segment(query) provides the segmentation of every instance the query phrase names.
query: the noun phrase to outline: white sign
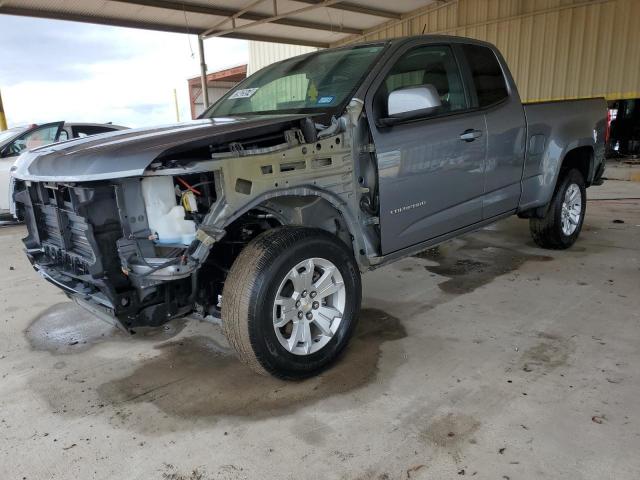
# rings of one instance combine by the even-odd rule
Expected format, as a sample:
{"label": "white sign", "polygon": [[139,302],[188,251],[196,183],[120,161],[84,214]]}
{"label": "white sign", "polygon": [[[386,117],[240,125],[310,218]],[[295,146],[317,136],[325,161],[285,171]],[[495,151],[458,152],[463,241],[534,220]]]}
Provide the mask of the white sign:
{"label": "white sign", "polygon": [[258,89],[259,88],[246,88],[248,89],[243,89],[237,90],[229,97],[227,98],[231,99],[248,98],[252,96]]}

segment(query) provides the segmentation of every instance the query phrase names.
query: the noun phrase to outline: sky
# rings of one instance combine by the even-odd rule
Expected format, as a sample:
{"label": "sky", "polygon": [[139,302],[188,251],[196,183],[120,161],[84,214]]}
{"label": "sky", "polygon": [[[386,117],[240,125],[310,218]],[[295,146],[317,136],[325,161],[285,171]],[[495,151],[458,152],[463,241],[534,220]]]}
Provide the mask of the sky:
{"label": "sky", "polygon": [[[181,121],[190,119],[187,79],[199,75],[199,62],[196,36],[52,20],[0,15],[0,89],[9,126],[56,121],[112,123],[132,127],[171,123],[176,121],[173,89],[177,91]],[[215,38],[205,41],[206,62],[210,72],[246,63],[248,58],[248,43],[242,40]]]}

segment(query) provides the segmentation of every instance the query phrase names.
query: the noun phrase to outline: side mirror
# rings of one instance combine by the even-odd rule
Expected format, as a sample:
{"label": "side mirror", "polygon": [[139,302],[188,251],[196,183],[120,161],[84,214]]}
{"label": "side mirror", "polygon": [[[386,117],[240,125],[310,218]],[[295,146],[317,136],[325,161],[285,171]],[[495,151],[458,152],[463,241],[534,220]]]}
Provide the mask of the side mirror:
{"label": "side mirror", "polygon": [[426,115],[442,105],[439,94],[434,86],[430,84],[426,84],[421,86],[396,90],[390,93],[388,99],[388,118],[379,119],[378,124],[382,126],[389,126]]}
{"label": "side mirror", "polygon": [[388,112],[389,116],[399,115],[418,110],[422,110],[434,108],[441,106],[441,102],[440,97],[435,87],[429,83],[421,86],[396,90],[391,93],[388,98]]}

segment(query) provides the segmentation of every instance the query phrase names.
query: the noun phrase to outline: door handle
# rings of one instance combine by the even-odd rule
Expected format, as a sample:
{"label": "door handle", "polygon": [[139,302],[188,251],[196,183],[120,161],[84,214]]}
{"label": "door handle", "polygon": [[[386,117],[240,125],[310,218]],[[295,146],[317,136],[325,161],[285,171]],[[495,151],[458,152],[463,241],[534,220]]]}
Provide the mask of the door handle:
{"label": "door handle", "polygon": [[482,136],[482,132],[480,130],[468,129],[461,134],[460,134],[459,138],[467,142],[471,142],[478,138]]}

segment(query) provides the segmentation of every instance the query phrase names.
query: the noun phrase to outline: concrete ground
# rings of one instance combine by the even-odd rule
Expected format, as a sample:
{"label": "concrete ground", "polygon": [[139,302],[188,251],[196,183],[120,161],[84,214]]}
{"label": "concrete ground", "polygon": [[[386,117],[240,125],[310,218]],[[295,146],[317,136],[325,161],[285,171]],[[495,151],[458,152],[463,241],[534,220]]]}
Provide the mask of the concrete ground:
{"label": "concrete ground", "polygon": [[544,251],[533,246],[526,221],[514,218],[364,276],[364,308],[357,334],[343,359],[326,374],[302,383],[288,383],[255,376],[235,360],[216,326],[196,321],[174,322],[165,328],[126,337],[72,305],[57,289],[41,280],[31,269],[21,251],[22,226],[0,228],[2,276],[0,286],[0,479],[112,478],[178,480],[241,479],[455,479],[466,476],[482,479],[606,479],[639,478],[640,462],[640,182],[609,182],[588,192],[595,200],[589,203],[585,227],[578,243],[570,251]]}
{"label": "concrete ground", "polygon": [[640,158],[634,157],[624,157],[622,158],[613,158],[607,160],[605,173],[604,177],[610,180],[640,181]]}

